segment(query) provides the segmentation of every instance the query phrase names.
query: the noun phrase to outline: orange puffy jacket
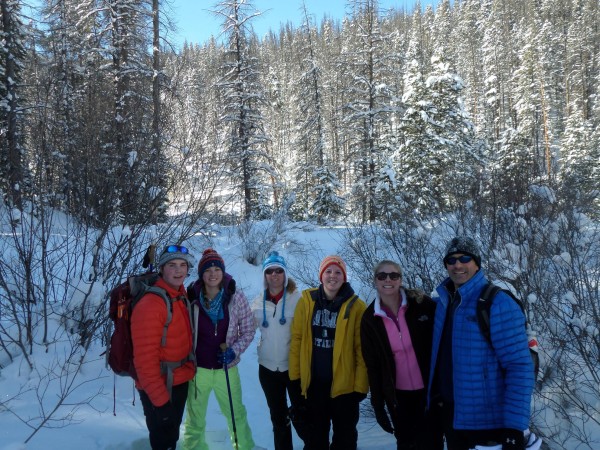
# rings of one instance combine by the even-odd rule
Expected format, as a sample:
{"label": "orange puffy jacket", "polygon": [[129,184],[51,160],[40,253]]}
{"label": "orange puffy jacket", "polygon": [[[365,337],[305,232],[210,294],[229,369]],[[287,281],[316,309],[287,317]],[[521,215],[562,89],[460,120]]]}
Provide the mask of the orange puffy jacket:
{"label": "orange puffy jacket", "polygon": [[[138,302],[133,310],[131,321],[131,328],[134,356],[134,363],[138,377],[136,384],[137,388],[146,392],[154,406],[158,407],[167,403],[170,397],[166,384],[166,375],[161,374],[160,361],[176,361],[185,359],[191,353],[193,343],[191,326],[186,304],[181,298],[187,298],[185,289],[182,285],[179,290],[175,290],[165,283],[160,276],[155,286],[165,289],[168,295],[173,301],[172,319],[167,329],[166,345],[161,347],[162,332],[167,319],[167,310],[165,302],[160,296],[150,293],[145,294]],[[173,386],[192,380],[195,374],[195,364],[189,361],[173,370]]]}

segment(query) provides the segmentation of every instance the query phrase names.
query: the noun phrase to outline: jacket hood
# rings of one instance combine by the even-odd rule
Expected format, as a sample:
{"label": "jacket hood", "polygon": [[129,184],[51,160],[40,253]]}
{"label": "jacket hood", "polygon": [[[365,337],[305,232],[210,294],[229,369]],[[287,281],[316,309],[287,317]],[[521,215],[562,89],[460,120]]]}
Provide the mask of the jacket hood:
{"label": "jacket hood", "polygon": [[[236,283],[230,274],[225,272],[223,275],[223,279],[222,284],[224,292],[223,304],[226,305],[235,293],[236,289]],[[188,290],[188,295],[193,304],[199,302],[200,294],[204,287],[204,283],[202,278],[198,278],[194,283],[189,285]]]}
{"label": "jacket hood", "polygon": [[314,291],[316,295],[311,295],[311,299],[315,302],[317,307],[321,308],[325,308],[331,311],[339,311],[344,303],[349,300],[350,301],[346,308],[345,318],[348,318],[352,307],[358,297],[355,293],[349,282],[344,282],[335,298],[331,301],[327,300],[322,284]]}

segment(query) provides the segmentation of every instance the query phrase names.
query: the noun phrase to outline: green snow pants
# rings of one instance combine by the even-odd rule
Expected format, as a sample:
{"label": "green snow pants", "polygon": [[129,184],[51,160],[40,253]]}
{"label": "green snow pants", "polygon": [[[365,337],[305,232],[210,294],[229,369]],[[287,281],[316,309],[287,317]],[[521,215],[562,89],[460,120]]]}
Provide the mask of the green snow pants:
{"label": "green snow pants", "polygon": [[[222,413],[226,418],[231,441],[235,449],[233,427],[225,372],[222,368],[214,370],[198,368],[195,377],[189,384],[183,446],[183,450],[210,450],[205,438],[206,428],[206,415],[210,392],[214,392]],[[242,395],[241,384],[238,367],[228,368],[239,450],[252,450],[255,445],[247,419],[247,411],[242,402]]]}

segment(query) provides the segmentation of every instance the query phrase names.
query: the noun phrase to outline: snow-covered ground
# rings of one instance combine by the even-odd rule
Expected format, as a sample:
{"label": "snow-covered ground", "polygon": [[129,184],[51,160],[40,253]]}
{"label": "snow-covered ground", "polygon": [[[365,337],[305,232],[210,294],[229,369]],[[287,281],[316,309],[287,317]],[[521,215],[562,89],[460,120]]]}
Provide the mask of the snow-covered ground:
{"label": "snow-covered ground", "polygon": [[[98,377],[83,388],[87,391],[103,390],[104,394],[93,402],[98,412],[87,406],[78,411],[73,421],[81,421],[63,428],[43,429],[26,444],[22,443],[30,430],[10,415],[2,414],[0,438],[0,448],[4,450],[109,450],[150,450],[142,408],[136,393],[134,406],[132,402],[134,392],[131,379],[118,377],[116,381],[117,397],[116,416],[113,415],[113,376],[111,372],[103,368],[103,360],[99,358],[89,363],[85,370],[89,374],[98,372]],[[242,379],[244,403],[248,411],[248,418],[256,445],[273,450],[272,433],[268,410],[264,396],[258,380],[258,368],[256,360],[256,339],[242,357],[240,368]],[[207,439],[211,450],[228,450],[233,448],[229,439],[225,420],[213,396],[211,396],[207,416]],[[369,419],[362,417],[359,426],[359,449],[380,450],[392,448],[394,441],[390,435],[382,431],[373,419]],[[2,372],[2,386],[11,379],[15,380],[20,378],[15,367],[11,366]],[[294,449],[302,449],[302,444],[294,432]],[[37,414],[38,403],[31,403],[32,415]],[[21,415],[26,405],[21,405]]]}
{"label": "snow-covered ground", "polygon": [[[105,368],[102,345],[96,342],[88,352],[80,374],[73,384],[81,384],[65,401],[62,411],[72,410],[72,404],[81,403],[69,421],[56,423],[50,422],[25,443],[32,430],[24,421],[30,418],[36,423],[41,415],[38,395],[44,394],[46,409],[55,404],[60,392],[68,382],[65,376],[61,382],[55,380],[48,384],[46,389],[37,389],[46,386],[47,379],[43,375],[48,372],[59,373],[60,367],[49,370],[54,361],[64,359],[63,353],[69,349],[58,344],[49,344],[47,354],[41,346],[34,346],[32,358],[38,370],[30,372],[22,357],[0,369],[0,393],[3,403],[10,399],[9,409],[19,414],[20,419],[0,405],[0,450],[97,450],[150,449],[141,405],[131,379],[113,376],[112,372]],[[274,448],[268,409],[258,378],[256,347],[259,332],[242,358],[240,372],[242,377],[243,397],[256,445],[269,449]],[[225,259],[227,272],[231,273],[250,301],[262,291],[261,268],[243,261],[239,240],[227,232],[212,239],[212,245]],[[306,248],[310,250],[310,261],[303,255],[286,250],[286,242],[276,247],[286,258],[291,269],[297,264],[314,268],[315,282],[318,277],[318,264],[325,255],[339,252],[340,236],[335,229],[317,229],[293,236]],[[207,417],[208,421],[207,434],[211,450],[232,449],[225,421],[213,396],[211,396]],[[359,449],[382,450],[394,447],[394,437],[382,431],[372,418],[362,417],[359,424]],[[183,243],[189,246],[197,262],[206,243],[199,239]],[[116,417],[113,413],[113,384],[117,390]],[[303,444],[294,433],[294,448],[301,449]],[[353,274],[349,272],[349,282],[353,281]],[[83,404],[85,399],[91,396],[88,404]],[[19,389],[28,391],[15,395]],[[299,283],[301,288],[308,287]]]}
{"label": "snow-covered ground", "polygon": [[[24,225],[16,231],[4,220],[8,216],[0,207],[0,280],[2,284],[0,310],[0,450],[93,450],[150,449],[141,405],[131,379],[116,377],[105,366],[103,346],[99,339],[94,340],[81,363],[82,350],[77,326],[78,308],[86,301],[86,319],[105,301],[110,287],[98,282],[91,286],[86,281],[92,274],[109,272],[106,267],[92,268],[90,262],[95,236],[83,233],[58,213],[47,246],[51,250],[43,256],[38,241],[25,242],[18,239],[32,231],[39,232],[31,216],[11,214],[11,224],[20,222]],[[278,224],[274,220],[237,227],[218,227],[200,232],[183,243],[190,249],[197,263],[205,247],[213,247],[224,257],[226,268],[250,301],[262,293],[262,268],[247,262],[248,255],[267,250],[277,250],[287,259],[289,272],[301,289],[317,284],[319,263],[325,255],[335,254],[350,257],[347,246],[359,243],[370,248],[377,257],[385,257],[388,250],[378,242],[359,242],[366,238],[342,227],[319,227],[308,224]],[[574,403],[563,410],[551,406],[575,398],[552,379],[548,379],[534,398],[532,420],[535,430],[552,437],[555,450],[596,449],[600,438],[597,424]],[[273,449],[272,434],[268,410],[258,379],[256,348],[259,334],[242,357],[240,367],[244,401],[257,447]],[[380,429],[373,419],[363,413],[359,425],[359,450],[378,450],[394,448],[394,438]],[[597,412],[597,389],[591,389],[595,364],[581,364],[575,352],[563,361],[574,364],[572,372],[562,370],[567,376],[582,375],[577,385],[587,408]],[[208,436],[211,450],[231,449],[225,420],[212,396],[208,412]],[[27,294],[22,276],[23,259],[17,255],[17,248],[31,251],[35,263],[33,269],[39,279],[34,302],[24,302]],[[348,264],[348,279],[364,301],[372,301],[374,293],[365,274],[352,271],[359,264]],[[111,231],[104,245],[107,252],[123,245],[133,234],[128,227]],[[10,340],[15,339],[25,342],[25,323],[32,323],[33,346],[21,349]],[[543,355],[554,355],[551,336],[539,335]],[[587,319],[593,308],[578,310],[575,320]],[[48,335],[44,335],[43,307],[48,307]],[[45,256],[45,274],[54,278],[43,280],[39,261]],[[567,305],[578,304],[574,295],[566,291]],[[49,289],[47,304],[39,297],[44,287]],[[589,335],[597,336],[597,327],[589,320]],[[113,385],[117,392],[116,417],[113,413]],[[440,263],[439,271],[428,275],[441,279],[444,274]],[[302,449],[302,442],[294,435],[295,450]],[[495,255],[498,260],[511,261],[506,255]],[[195,281],[195,269],[187,282]],[[127,267],[140,272],[142,267]],[[168,243],[159,241],[159,248]],[[567,261],[564,253],[559,260]]]}

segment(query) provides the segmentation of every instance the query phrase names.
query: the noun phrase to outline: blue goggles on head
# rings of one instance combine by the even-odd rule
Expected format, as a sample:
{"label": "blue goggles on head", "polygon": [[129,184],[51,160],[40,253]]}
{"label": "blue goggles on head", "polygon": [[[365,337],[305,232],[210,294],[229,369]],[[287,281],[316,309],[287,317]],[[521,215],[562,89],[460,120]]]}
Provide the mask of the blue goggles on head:
{"label": "blue goggles on head", "polygon": [[164,253],[180,253],[187,254],[190,252],[189,251],[186,247],[177,245],[170,245],[166,247],[165,248],[163,252]]}

